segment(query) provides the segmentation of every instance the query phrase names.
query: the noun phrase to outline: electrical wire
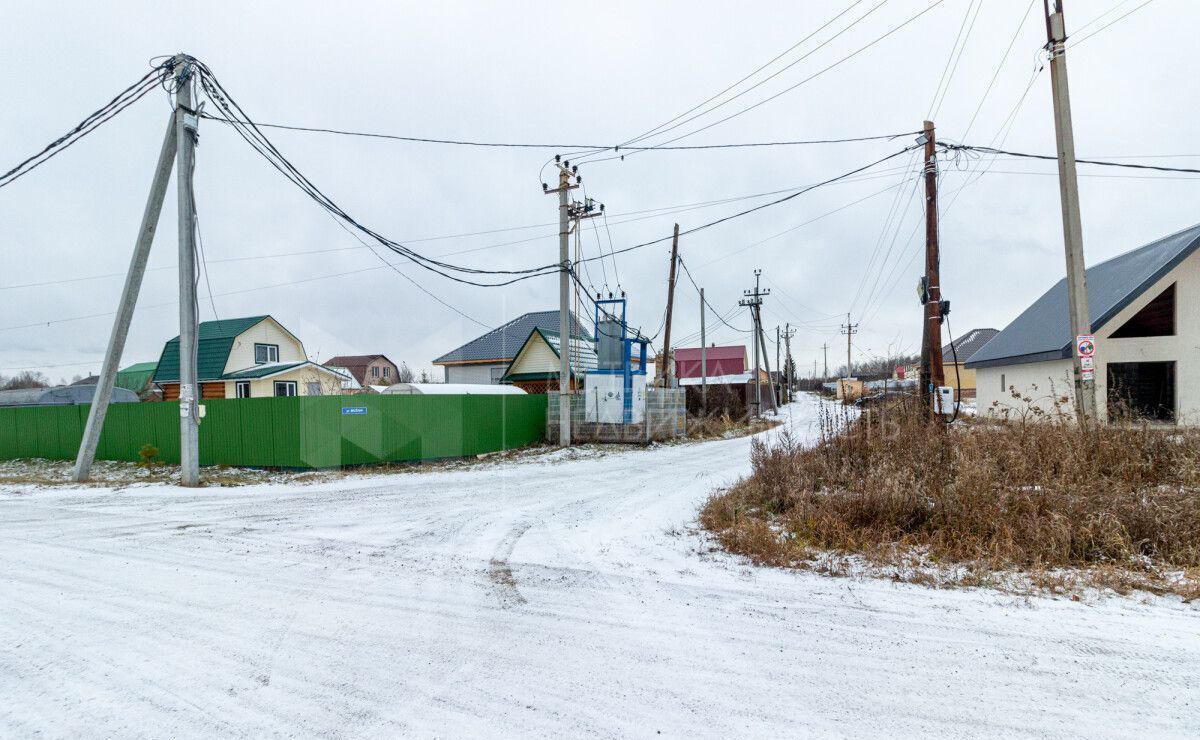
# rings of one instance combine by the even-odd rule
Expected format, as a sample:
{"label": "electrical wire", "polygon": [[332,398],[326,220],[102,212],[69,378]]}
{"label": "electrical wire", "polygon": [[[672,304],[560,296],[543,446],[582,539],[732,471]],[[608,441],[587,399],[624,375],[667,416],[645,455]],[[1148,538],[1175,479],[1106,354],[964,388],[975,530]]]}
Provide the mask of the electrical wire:
{"label": "electrical wire", "polygon": [[[851,53],[794,84],[768,97],[725,117],[666,141],[659,145],[648,149],[659,149],[680,140],[697,134],[747,113],[790,92],[848,61],[912,23],[931,10],[941,4],[945,0],[936,0],[933,3],[885,33]],[[594,162],[608,161],[620,157],[614,156],[592,160]],[[910,135],[906,133],[900,136]]]}
{"label": "electrical wire", "polygon": [[[961,144],[939,143],[940,147],[948,151],[955,151],[978,152],[984,154],[1041,160],[1058,161],[1058,155],[1044,155],[1010,151],[986,146],[977,146]],[[1200,168],[1184,168],[1155,165],[1076,158],[1075,163],[1100,166],[1168,172],[1200,174]]]}
{"label": "electrical wire", "polygon": [[[1128,17],[1128,16],[1150,4],[1154,0],[1146,0],[1131,10],[1108,23],[1076,40],[1070,44],[1069,49],[1074,49],[1087,40],[1118,22]],[[1101,15],[1108,15],[1106,13]]]}
{"label": "electrical wire", "polygon": [[0,176],[0,189],[8,185],[44,164],[91,133],[152,91],[170,74],[174,65],[173,60],[154,67],[137,81],[120,92],[106,104],[87,116],[74,127],[58,138],[46,145],[43,149],[19,163]]}
{"label": "electrical wire", "polygon": [[[410,142],[490,148],[551,149],[555,150],[574,149],[604,152],[659,150],[668,151],[694,151],[799,146],[853,143],[890,139],[903,134],[885,134],[853,137],[792,140],[775,140],[756,142],[736,142],[699,145],[686,145],[659,147],[649,146],[641,147],[624,145],[533,143],[490,142],[416,137],[379,133],[275,123],[256,122],[254,126],[261,128],[270,128],[293,131]],[[201,112],[200,118],[230,125],[243,123],[234,119]]]}

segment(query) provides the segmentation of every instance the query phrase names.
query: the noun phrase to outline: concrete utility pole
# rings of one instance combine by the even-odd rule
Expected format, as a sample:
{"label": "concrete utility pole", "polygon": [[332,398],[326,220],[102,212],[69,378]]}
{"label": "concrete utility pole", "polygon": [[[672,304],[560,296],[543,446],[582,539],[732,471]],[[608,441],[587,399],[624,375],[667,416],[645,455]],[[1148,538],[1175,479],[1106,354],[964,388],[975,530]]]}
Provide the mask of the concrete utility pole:
{"label": "concrete utility pole", "polygon": [[1075,337],[1092,335],[1090,322],[1074,142],[1065,51],[1066,36],[1062,0],[1055,0],[1055,13],[1050,12],[1048,0],[1044,0],[1051,58],[1050,66],[1058,156],[1058,164],[1063,226],[1070,325],[1073,331],[1074,400],[1077,417],[1085,428],[1091,427],[1096,418],[1097,402],[1093,367],[1084,368]]}
{"label": "concrete utility pole", "polygon": [[[787,396],[786,401],[789,403],[794,400],[794,380],[795,372],[794,361],[790,349],[790,340],[795,334],[795,330],[790,330],[790,322],[785,325],[785,331],[783,336],[785,344],[786,369],[784,374],[787,390]],[[815,362],[814,364],[814,375],[815,373]]]}
{"label": "concrete utility pole", "polygon": [[700,295],[700,332],[701,354],[701,370],[702,372],[701,387],[702,414],[707,414],[707,348],[705,326],[705,298],[704,289],[702,286],[699,291]]}
{"label": "concrete utility pole", "polygon": [[764,296],[769,295],[770,290],[760,290],[760,282],[761,270],[757,268],[754,272],[755,278],[755,286],[753,291],[747,290],[743,291],[746,298],[739,301],[739,305],[750,307],[752,316],[753,326],[754,363],[752,372],[755,386],[755,417],[761,417],[761,386],[759,370],[760,362],[759,348],[761,343],[765,355],[765,345],[762,341],[760,318],[758,310]]}
{"label": "concrete utility pole", "polygon": [[937,187],[938,171],[936,152],[936,134],[933,122],[925,121],[923,126],[925,194],[926,230],[926,253],[925,276],[920,294],[923,302],[923,346],[920,384],[922,396],[933,410],[934,389],[944,385],[944,376],[941,337],[942,311],[940,277],[940,264]]}
{"label": "concrete utility pole", "polygon": [[88,479],[103,426],[119,366],[165,197],[176,152],[176,115],[171,113],[134,249],[102,367],[89,410],[88,417],[73,471],[73,481],[84,481]]}
{"label": "concrete utility pole", "polygon": [[754,308],[756,316],[756,325],[758,329],[758,340],[761,345],[762,351],[762,359],[768,379],[769,396],[771,403],[771,408],[773,413],[778,413],[778,406],[775,394],[775,385],[772,379],[772,373],[769,359],[769,354],[762,325],[761,318],[760,305]]}
{"label": "concrete utility pole", "polygon": [[829,373],[828,372],[828,347],[827,343],[823,343],[822,347],[824,360],[822,382],[828,382]]}
{"label": "concrete utility pole", "polygon": [[558,193],[559,217],[559,246],[560,276],[559,287],[560,309],[559,333],[560,337],[559,370],[559,445],[567,448],[571,443],[571,434],[570,342],[571,330],[569,313],[570,289],[569,233],[570,229],[569,191],[578,187],[578,183],[571,185],[570,180],[573,173],[569,166],[569,161],[560,162],[560,157],[556,155],[559,172],[559,187],[550,190],[543,184],[544,193]]}
{"label": "concrete utility pole", "polygon": [[191,66],[185,63],[177,78],[176,134],[176,173],[178,204],[178,270],[180,337],[179,347],[181,483],[185,486],[196,486],[199,481],[199,404],[202,398],[197,377],[198,307],[196,296],[196,262],[194,197],[192,177],[194,168],[194,150],[197,136],[198,116],[192,108],[192,88],[193,78]]}
{"label": "concrete utility pole", "polygon": [[841,332],[847,336],[847,378],[853,377],[851,348],[852,346],[852,337],[857,331],[859,324],[851,323],[850,314],[848,311],[846,324],[842,325]]}
{"label": "concrete utility pole", "polygon": [[671,332],[674,292],[676,277],[676,266],[678,255],[679,226],[676,222],[674,229],[669,271],[668,288],[664,335],[663,364],[664,369],[662,382],[664,388],[669,388],[674,374],[673,364],[671,360]]}
{"label": "concrete utility pole", "polygon": [[784,402],[783,393],[783,374],[781,360],[781,331],[778,324],[776,327],[776,338],[775,342],[776,354],[776,370],[779,374],[778,384],[773,382],[773,386],[778,389],[773,392],[777,393],[776,399],[780,402]]}

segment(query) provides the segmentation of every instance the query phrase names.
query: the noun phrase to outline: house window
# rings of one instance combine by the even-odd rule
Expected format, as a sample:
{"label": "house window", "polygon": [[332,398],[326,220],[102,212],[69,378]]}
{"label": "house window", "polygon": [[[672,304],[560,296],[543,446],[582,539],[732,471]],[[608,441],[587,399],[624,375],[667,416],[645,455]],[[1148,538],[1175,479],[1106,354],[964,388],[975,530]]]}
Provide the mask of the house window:
{"label": "house window", "polygon": [[279,350],[278,345],[257,343],[254,345],[255,357],[255,364],[264,364],[279,362]]}
{"label": "house window", "polygon": [[491,384],[500,384],[505,374],[505,367],[500,366],[490,368],[490,380]]}
{"label": "house window", "polygon": [[371,374],[373,378],[378,378],[380,375],[380,368],[377,366],[371,366]]}
{"label": "house window", "polygon": [[250,381],[237,381],[235,384],[235,398],[251,398],[251,385]]}
{"label": "house window", "polygon": [[382,375],[385,379],[390,377],[390,367],[386,366],[385,365],[382,369]]}
{"label": "house window", "polygon": [[279,397],[292,397],[297,395],[297,385],[296,381],[274,381],[274,396]]}
{"label": "house window", "polygon": [[322,395],[321,383],[310,381],[306,383],[306,394],[309,396],[318,396]]}
{"label": "house window", "polygon": [[1006,388],[1007,388],[1005,380],[1005,374],[1001,373],[1000,378],[1000,384],[1001,388],[1000,389],[1001,393],[1005,392]]}
{"label": "house window", "polygon": [[1107,363],[1107,407],[1110,421],[1130,418],[1144,420],[1172,422],[1175,418],[1175,397],[1176,393],[1175,362],[1162,361],[1156,362]]}

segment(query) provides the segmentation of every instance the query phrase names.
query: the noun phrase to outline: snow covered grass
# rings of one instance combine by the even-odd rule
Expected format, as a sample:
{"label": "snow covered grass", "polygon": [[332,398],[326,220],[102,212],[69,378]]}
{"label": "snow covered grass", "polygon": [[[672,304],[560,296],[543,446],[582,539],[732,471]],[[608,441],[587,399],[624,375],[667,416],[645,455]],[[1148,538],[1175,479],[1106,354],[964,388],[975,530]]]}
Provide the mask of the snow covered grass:
{"label": "snow covered grass", "polygon": [[858,419],[826,411],[818,444],[809,446],[784,433],[772,444],[754,443],[751,475],[730,489],[713,496],[703,509],[701,521],[727,548],[759,563],[813,569],[831,574],[865,573],[936,586],[987,586],[1012,591],[1041,591],[1079,596],[1097,589],[1125,593],[1136,590],[1176,594],[1188,600],[1200,597],[1200,432],[1104,426],[1086,434],[1070,423],[1025,418],[997,423],[963,420],[949,427],[927,423],[924,410],[914,403],[900,402]]}
{"label": "snow covered grass", "polygon": [[[932,589],[875,578],[833,579],[798,570],[754,567],[694,529],[696,513],[711,490],[729,487],[750,473],[750,438],[688,444],[521,452],[409,474],[348,475],[299,486],[284,478],[254,485],[189,489],[156,482],[118,488],[0,486],[0,738],[149,737],[717,737],[1200,737],[1200,605],[1158,596],[1073,603],[1066,599],[1025,599],[982,589]],[[819,439],[818,401],[803,396],[781,413],[791,434],[810,443]]]}

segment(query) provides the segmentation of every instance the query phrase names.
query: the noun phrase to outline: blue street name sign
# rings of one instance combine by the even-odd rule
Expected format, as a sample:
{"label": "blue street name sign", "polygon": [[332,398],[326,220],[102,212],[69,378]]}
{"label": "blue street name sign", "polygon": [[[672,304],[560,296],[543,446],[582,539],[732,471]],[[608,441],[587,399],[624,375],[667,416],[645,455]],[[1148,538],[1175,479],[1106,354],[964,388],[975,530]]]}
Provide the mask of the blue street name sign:
{"label": "blue street name sign", "polygon": [[343,415],[362,415],[367,414],[369,408],[365,407],[345,407],[340,410]]}

